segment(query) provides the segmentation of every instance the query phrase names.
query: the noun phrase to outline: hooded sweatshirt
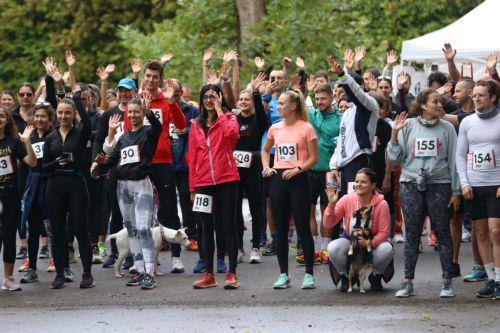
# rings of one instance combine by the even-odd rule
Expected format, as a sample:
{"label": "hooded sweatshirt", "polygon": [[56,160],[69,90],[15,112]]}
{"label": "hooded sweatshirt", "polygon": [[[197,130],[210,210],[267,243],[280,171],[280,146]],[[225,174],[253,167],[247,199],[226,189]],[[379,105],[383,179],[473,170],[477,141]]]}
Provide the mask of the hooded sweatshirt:
{"label": "hooded sweatshirt", "polygon": [[[339,223],[342,218],[344,219],[344,223],[343,227],[347,234],[350,234],[351,230],[351,218],[353,218],[353,226],[355,222],[354,213],[362,207],[358,199],[357,194],[349,194],[344,196],[335,204],[330,203],[325,210],[323,218],[323,225],[327,228],[332,228]],[[375,191],[370,204],[373,208],[371,219],[371,225],[370,230],[373,236],[373,247],[376,248],[380,244],[388,240],[390,229],[390,214],[388,205],[383,195]]]}

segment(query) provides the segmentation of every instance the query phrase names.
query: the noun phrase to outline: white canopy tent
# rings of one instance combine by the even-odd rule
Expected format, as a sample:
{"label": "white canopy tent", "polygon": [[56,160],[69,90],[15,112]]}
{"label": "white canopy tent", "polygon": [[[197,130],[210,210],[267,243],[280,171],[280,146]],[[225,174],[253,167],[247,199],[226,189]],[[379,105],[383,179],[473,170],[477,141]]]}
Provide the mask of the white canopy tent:
{"label": "white canopy tent", "polygon": [[464,16],[453,23],[443,28],[411,40],[404,41],[402,47],[401,60],[415,61],[421,63],[441,63],[445,62],[442,50],[444,43],[449,42],[457,51],[456,57],[457,63],[464,62],[471,62],[477,64],[484,64],[487,56],[492,53],[500,50],[500,0],[486,0]]}

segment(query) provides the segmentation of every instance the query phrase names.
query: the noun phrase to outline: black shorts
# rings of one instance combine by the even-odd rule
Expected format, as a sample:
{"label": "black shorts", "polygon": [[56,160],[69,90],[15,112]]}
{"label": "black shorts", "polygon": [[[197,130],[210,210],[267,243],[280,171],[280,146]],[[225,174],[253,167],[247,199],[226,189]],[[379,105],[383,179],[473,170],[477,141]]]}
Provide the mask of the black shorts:
{"label": "black shorts", "polygon": [[465,200],[466,207],[466,211],[469,213],[472,220],[476,220],[490,218],[500,218],[500,198],[497,198],[496,195],[498,186],[487,186],[483,187],[472,187],[473,193],[473,200]]}
{"label": "black shorts", "polygon": [[[264,194],[266,198],[270,198],[270,184],[273,177],[274,176],[269,176],[271,177],[263,177],[263,188]],[[274,154],[271,154],[270,157],[270,161],[269,166],[271,169],[274,165]]]}
{"label": "black shorts", "polygon": [[310,170],[309,173],[310,178],[311,196],[311,204],[316,205],[319,197],[321,206],[328,206],[328,198],[325,191],[326,187],[326,171],[316,171]]}

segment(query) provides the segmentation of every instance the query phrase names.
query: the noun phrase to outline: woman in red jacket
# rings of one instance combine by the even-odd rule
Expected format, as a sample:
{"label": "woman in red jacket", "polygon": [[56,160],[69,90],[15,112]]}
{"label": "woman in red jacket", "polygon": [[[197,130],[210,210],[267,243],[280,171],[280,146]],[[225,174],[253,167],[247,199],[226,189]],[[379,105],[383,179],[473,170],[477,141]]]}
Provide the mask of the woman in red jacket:
{"label": "woman in red jacket", "polygon": [[193,210],[201,222],[203,229],[202,245],[207,272],[203,274],[201,278],[194,283],[193,287],[197,289],[217,286],[213,272],[214,238],[214,231],[218,228],[222,229],[224,233],[229,260],[229,273],[225,276],[224,289],[235,289],[239,286],[236,274],[238,248],[236,210],[239,176],[237,166],[233,154],[238,137],[239,128],[236,116],[228,111],[220,86],[209,84],[202,87],[200,93],[200,116],[192,122],[189,138],[187,158],[189,169],[189,178],[191,197],[193,201]]}
{"label": "woman in red jacket", "polygon": [[[344,231],[341,237],[329,243],[328,248],[330,262],[341,276],[341,291],[345,292],[348,288],[347,272],[348,252],[350,241],[349,236],[355,223],[354,215],[360,208],[372,206],[370,231],[373,237],[372,241],[373,253],[373,267],[369,279],[371,286],[371,290],[376,291],[382,290],[382,275],[391,262],[393,257],[393,250],[392,246],[388,241],[390,229],[390,216],[388,204],[384,199],[384,196],[376,191],[377,177],[375,171],[369,168],[363,168],[357,172],[354,184],[355,193],[345,195],[339,200],[338,192],[335,192],[334,187],[328,187],[326,191],[329,199],[329,204],[325,211],[323,219],[323,225],[328,228],[332,228],[343,219],[344,223],[343,227]],[[336,285],[336,280],[333,273],[332,276]],[[363,247],[366,243],[360,241]]]}

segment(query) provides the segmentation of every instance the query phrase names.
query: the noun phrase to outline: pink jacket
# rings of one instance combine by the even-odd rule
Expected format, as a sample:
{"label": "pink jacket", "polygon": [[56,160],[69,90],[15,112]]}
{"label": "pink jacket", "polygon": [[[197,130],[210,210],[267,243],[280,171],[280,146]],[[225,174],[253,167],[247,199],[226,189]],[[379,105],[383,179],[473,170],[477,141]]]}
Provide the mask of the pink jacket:
{"label": "pink jacket", "polygon": [[[338,224],[342,217],[344,220],[344,230],[349,234],[350,226],[350,222],[353,215],[361,206],[356,194],[344,195],[336,204],[329,204],[326,209],[323,218],[323,225],[328,228],[331,228]],[[373,236],[373,247],[375,248],[380,244],[388,240],[390,232],[390,214],[388,205],[382,194],[375,192],[372,198],[370,205],[374,208],[372,213],[371,232]]]}
{"label": "pink jacket", "polygon": [[217,185],[223,183],[240,180],[238,170],[233,155],[234,150],[238,139],[239,127],[236,116],[232,113],[228,112],[218,118],[209,129],[206,136],[201,124],[195,119],[191,120],[192,125],[190,130],[188,142],[188,151],[186,157],[189,169],[189,182],[190,192],[194,192],[196,187]]}

